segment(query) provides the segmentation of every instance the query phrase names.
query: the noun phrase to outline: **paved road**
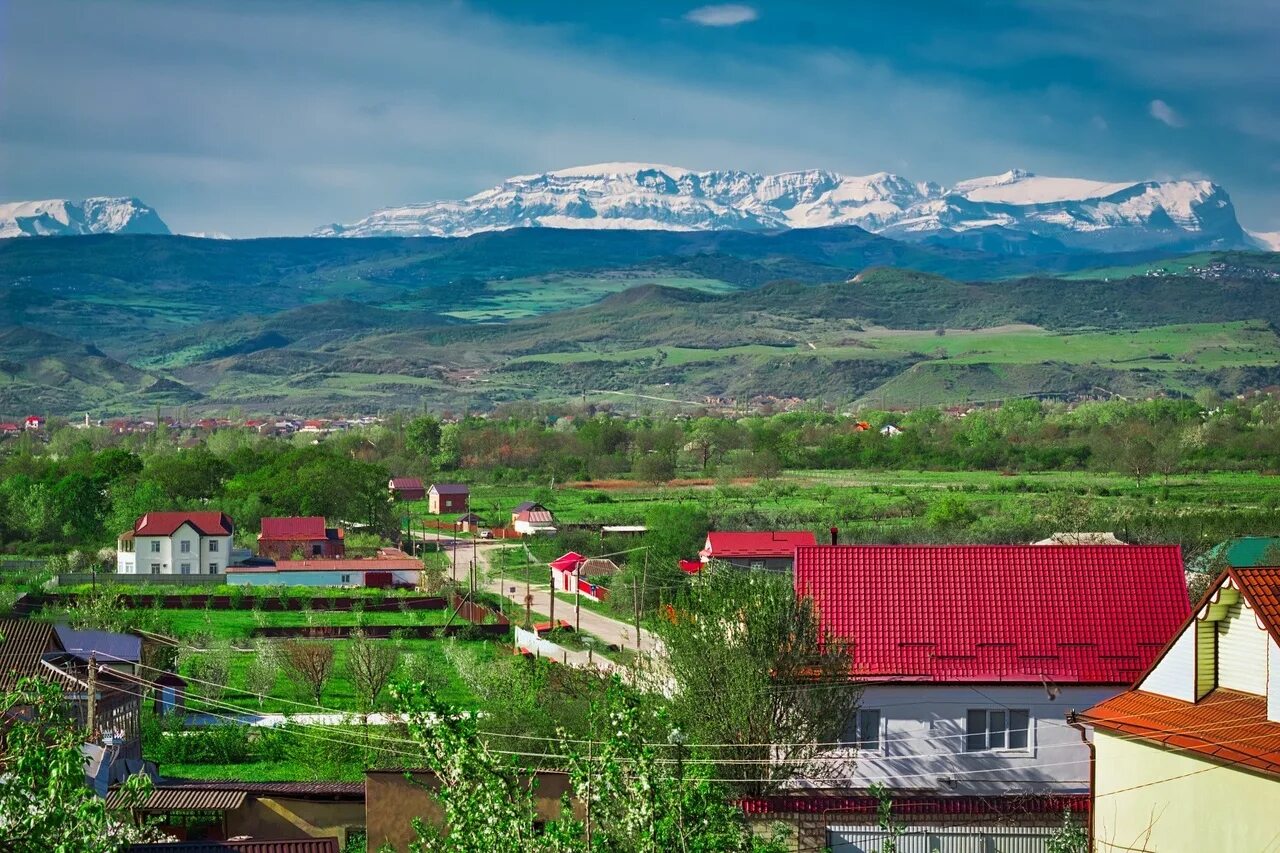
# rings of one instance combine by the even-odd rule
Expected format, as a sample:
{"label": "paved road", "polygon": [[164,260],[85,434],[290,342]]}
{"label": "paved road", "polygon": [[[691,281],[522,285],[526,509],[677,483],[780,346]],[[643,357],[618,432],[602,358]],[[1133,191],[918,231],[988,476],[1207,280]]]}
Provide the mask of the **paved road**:
{"label": "paved road", "polygon": [[[582,607],[580,611],[580,629],[597,637],[609,644],[616,644],[624,648],[636,649],[636,630],[635,626]],[[503,547],[503,543],[481,543],[476,550],[482,577],[486,578],[484,590],[504,596],[522,610],[524,606],[525,583],[507,578],[503,580],[498,577],[497,568],[491,566],[490,560]],[[532,611],[549,615],[551,611],[551,599],[549,583],[531,585]],[[557,620],[563,619],[577,625],[579,618],[572,603],[558,598],[555,605],[555,616]],[[646,652],[655,648],[656,640],[652,633],[642,628],[640,634],[640,651]],[[520,545],[512,543],[506,546],[512,549],[511,562],[518,556],[522,562],[525,556]]]}

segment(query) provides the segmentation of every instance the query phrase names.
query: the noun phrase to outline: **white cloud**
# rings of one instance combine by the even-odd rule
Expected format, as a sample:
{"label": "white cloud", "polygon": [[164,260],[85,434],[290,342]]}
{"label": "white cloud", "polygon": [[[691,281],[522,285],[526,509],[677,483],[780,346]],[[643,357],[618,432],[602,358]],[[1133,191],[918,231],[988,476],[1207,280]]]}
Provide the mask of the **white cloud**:
{"label": "white cloud", "polygon": [[735,26],[756,20],[759,16],[758,11],[750,6],[739,4],[719,4],[699,7],[690,11],[684,16],[686,20],[705,26],[718,27],[726,27]]}
{"label": "white cloud", "polygon": [[1164,101],[1160,99],[1156,99],[1151,101],[1148,108],[1151,116],[1161,122],[1171,127],[1181,127],[1185,125],[1185,121],[1177,111]]}

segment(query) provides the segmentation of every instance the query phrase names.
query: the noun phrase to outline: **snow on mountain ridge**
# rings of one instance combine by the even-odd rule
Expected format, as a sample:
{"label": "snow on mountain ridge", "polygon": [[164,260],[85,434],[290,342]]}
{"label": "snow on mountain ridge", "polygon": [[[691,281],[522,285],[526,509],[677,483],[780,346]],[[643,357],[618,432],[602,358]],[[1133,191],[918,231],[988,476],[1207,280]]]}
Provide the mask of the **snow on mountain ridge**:
{"label": "snow on mountain ridge", "polygon": [[31,236],[64,236],[113,233],[170,234],[169,230],[154,209],[135,198],[118,197],[92,197],[79,201],[58,199],[12,202],[0,202],[0,238]]}
{"label": "snow on mountain ridge", "polygon": [[913,239],[960,234],[995,227],[1050,237],[1066,246],[1105,244],[1128,248],[1192,242],[1237,245],[1245,239],[1224,190],[1206,181],[1110,182],[1040,176],[1021,170],[959,182],[950,189],[884,172],[863,176],[848,176],[824,170],[802,170],[766,175],[736,170],[699,171],[656,164],[619,162],[590,165],[514,177],[460,201],[406,205],[378,211],[351,225],[331,225],[313,232],[318,236],[459,236],[518,227],[696,230],[766,230],[856,225],[873,232]]}

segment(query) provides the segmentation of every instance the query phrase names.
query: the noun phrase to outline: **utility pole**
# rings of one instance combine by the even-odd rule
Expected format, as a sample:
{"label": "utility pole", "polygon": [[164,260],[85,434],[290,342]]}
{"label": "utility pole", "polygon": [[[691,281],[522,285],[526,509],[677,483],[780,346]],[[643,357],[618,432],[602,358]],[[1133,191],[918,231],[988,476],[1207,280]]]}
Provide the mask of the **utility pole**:
{"label": "utility pole", "polygon": [[[640,597],[636,597],[635,602],[636,651],[641,651],[641,627],[640,623],[641,607]],[[643,583],[641,591],[642,596],[647,588],[647,573],[649,553],[647,547],[645,551],[643,574]]]}
{"label": "utility pole", "polygon": [[531,618],[531,608],[532,600],[529,569],[527,564],[525,568],[526,580],[526,593],[525,597],[526,617],[525,625],[526,629],[531,629],[532,625]]}
{"label": "utility pole", "polygon": [[549,615],[550,625],[550,630],[555,630],[556,626],[555,615],[556,586],[553,572],[550,585],[550,611]]}
{"label": "utility pole", "polygon": [[581,592],[580,585],[582,581],[580,573],[581,566],[585,563],[579,563],[575,571],[575,632],[580,634],[580,626],[581,606],[580,602],[581,596]]}
{"label": "utility pole", "polygon": [[97,680],[97,669],[96,652],[91,652],[88,664],[87,718],[86,722],[91,740],[95,732]]}

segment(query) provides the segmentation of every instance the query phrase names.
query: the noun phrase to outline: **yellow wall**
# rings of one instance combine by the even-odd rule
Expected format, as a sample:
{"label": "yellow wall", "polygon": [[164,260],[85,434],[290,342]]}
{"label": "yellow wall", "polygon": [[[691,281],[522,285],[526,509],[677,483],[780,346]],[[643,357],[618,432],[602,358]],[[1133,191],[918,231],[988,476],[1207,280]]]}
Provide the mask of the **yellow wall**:
{"label": "yellow wall", "polygon": [[1140,741],[1127,740],[1096,729],[1095,831],[1098,853],[1125,853],[1133,849],[1158,853],[1178,853],[1182,851],[1263,851],[1280,843],[1280,820],[1276,819],[1280,801],[1280,780],[1223,766]]}

